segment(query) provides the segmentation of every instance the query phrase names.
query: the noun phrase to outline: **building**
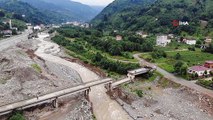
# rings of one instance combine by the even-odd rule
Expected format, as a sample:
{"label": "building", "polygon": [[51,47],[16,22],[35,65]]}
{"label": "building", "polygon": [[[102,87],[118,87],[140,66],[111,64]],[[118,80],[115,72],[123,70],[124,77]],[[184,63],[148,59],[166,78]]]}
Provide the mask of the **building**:
{"label": "building", "polygon": [[123,38],[121,35],[117,35],[116,38],[117,41],[121,41]]}
{"label": "building", "polygon": [[206,46],[207,45],[211,44],[212,40],[210,37],[206,37],[205,42]]}
{"label": "building", "polygon": [[12,30],[4,30],[0,33],[3,34],[4,37],[11,37],[12,35]]}
{"label": "building", "polygon": [[197,74],[199,78],[200,77],[203,77],[205,74],[206,71],[208,73],[205,75],[210,75],[210,73],[212,69],[210,68],[209,68],[202,66],[194,66],[189,68],[188,69],[188,73],[191,74]]}
{"label": "building", "polygon": [[204,67],[208,68],[213,69],[213,61],[206,61],[204,65]]}
{"label": "building", "polygon": [[193,39],[186,38],[182,40],[184,41],[183,42],[189,45],[195,45],[196,43],[196,39],[191,38]]}
{"label": "building", "polygon": [[38,26],[34,26],[33,29],[33,30],[37,31],[40,31],[41,29],[41,27],[37,25]]}
{"label": "building", "polygon": [[174,34],[169,34],[168,37],[170,39],[174,39]]}
{"label": "building", "polygon": [[171,43],[171,39],[168,39],[168,36],[164,35],[160,36],[157,36],[156,45],[159,46],[165,47],[166,46],[170,43]]}
{"label": "building", "polygon": [[149,35],[147,33],[142,31],[138,31],[138,32],[135,33],[143,38],[145,38]]}

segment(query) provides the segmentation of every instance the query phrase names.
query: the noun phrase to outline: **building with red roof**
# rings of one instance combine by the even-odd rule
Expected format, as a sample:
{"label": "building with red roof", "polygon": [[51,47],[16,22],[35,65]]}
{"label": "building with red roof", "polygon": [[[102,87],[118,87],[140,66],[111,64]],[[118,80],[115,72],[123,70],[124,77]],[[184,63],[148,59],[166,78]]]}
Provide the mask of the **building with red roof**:
{"label": "building with red roof", "polygon": [[204,65],[204,67],[213,69],[213,61],[206,61]]}
{"label": "building with red roof", "polygon": [[[210,75],[210,73],[212,69],[210,68],[209,68],[202,66],[194,66],[189,68],[188,69],[188,73],[191,74],[196,74],[200,77],[204,76],[205,74],[206,76]],[[206,75],[205,73],[206,71]]]}

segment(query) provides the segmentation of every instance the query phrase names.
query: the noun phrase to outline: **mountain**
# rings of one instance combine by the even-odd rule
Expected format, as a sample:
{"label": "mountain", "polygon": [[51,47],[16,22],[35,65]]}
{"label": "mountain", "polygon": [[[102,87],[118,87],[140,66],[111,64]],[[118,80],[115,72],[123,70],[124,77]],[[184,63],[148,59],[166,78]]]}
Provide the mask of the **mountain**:
{"label": "mountain", "polygon": [[12,14],[18,18],[16,19],[24,20],[22,21],[30,22],[36,24],[41,24],[41,23],[45,24],[49,23],[58,22],[54,17],[55,16],[48,15],[44,13],[43,13],[37,9],[33,7],[27,3],[21,1],[15,0],[0,0],[0,9],[2,9],[9,12],[14,13]]}
{"label": "mountain", "polygon": [[[98,15],[91,21],[94,27],[101,29],[110,30],[110,29],[134,31],[141,30],[148,32],[155,33],[169,33],[180,34],[184,32],[191,35],[196,34],[207,34],[212,31],[213,25],[213,0],[116,0],[108,6]],[[171,24],[173,20],[187,21],[191,25],[175,27]],[[201,29],[200,24],[201,20],[208,23],[205,27],[207,29]]]}
{"label": "mountain", "polygon": [[49,12],[49,13],[53,13],[58,16],[59,16],[65,21],[88,21],[95,17],[100,11],[96,10],[89,6],[76,2],[75,2],[68,0],[20,0],[24,2],[25,2],[42,11]]}
{"label": "mountain", "polygon": [[98,12],[99,13],[106,7],[104,6],[89,6]]}

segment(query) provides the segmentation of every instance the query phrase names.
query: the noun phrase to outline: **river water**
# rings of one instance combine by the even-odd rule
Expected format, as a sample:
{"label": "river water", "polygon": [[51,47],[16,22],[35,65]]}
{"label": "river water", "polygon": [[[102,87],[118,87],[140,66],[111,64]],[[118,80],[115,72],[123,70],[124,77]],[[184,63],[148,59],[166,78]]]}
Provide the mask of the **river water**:
{"label": "river water", "polygon": [[[109,98],[109,97],[106,93],[106,88],[105,90],[104,85],[98,85],[100,86],[92,87],[89,96],[91,103],[92,101],[93,106],[93,110],[97,120],[131,120],[131,118],[122,108],[117,102]],[[67,66],[77,71],[81,77],[83,82],[87,82],[100,79],[98,75],[86,68],[76,63],[73,63],[65,60],[55,55],[59,52],[60,52],[60,48],[59,45],[56,44],[48,41],[45,41],[44,38],[50,36],[47,34],[43,33],[41,34],[40,34],[38,39],[41,43],[38,44],[38,48],[35,53],[38,56],[42,58],[47,61],[53,62],[59,64]]]}

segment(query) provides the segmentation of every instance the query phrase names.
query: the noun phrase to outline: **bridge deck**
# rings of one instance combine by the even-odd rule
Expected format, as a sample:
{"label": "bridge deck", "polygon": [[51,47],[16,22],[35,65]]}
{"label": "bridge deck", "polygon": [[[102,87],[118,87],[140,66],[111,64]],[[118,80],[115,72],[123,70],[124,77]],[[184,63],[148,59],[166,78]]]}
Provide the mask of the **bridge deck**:
{"label": "bridge deck", "polygon": [[95,81],[80,85],[75,87],[69,88],[52,93],[37,97],[31,99],[25,100],[10,104],[2,106],[0,106],[0,113],[5,113],[13,110],[16,109],[26,108],[27,106],[38,105],[46,101],[63,96],[68,94],[72,94],[74,93],[83,91],[89,88],[90,87],[92,87],[98,85],[107,83],[112,82],[112,79],[108,78],[101,80],[99,80]]}
{"label": "bridge deck", "polygon": [[125,78],[125,79],[112,83],[112,88],[114,88],[124,83],[128,83],[132,81],[131,80],[130,78]]}
{"label": "bridge deck", "polygon": [[128,71],[128,73],[135,76],[138,75],[146,73],[150,71],[150,69],[148,68],[141,68],[139,69]]}

